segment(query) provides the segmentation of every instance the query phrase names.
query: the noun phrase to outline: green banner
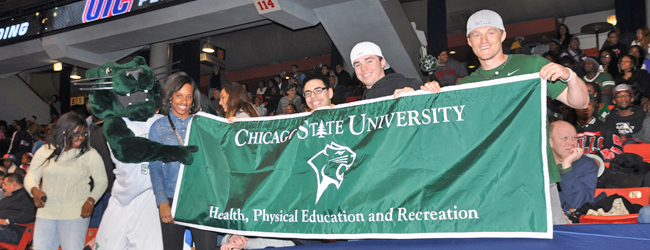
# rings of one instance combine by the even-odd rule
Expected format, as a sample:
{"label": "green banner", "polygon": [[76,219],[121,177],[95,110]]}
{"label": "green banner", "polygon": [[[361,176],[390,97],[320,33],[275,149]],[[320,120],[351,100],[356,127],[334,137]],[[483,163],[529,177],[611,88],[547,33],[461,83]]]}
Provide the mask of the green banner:
{"label": "green banner", "polygon": [[177,223],[214,231],[265,237],[346,239],[381,238],[514,237],[551,238],[552,230],[549,210],[545,150],[546,103],[545,86],[535,73],[476,84],[449,87],[437,94],[420,91],[395,99],[388,97],[339,105],[334,108],[293,115],[244,119],[228,125],[225,119],[205,114],[196,115],[191,123],[187,143],[199,147],[192,165],[182,166],[172,213]]}

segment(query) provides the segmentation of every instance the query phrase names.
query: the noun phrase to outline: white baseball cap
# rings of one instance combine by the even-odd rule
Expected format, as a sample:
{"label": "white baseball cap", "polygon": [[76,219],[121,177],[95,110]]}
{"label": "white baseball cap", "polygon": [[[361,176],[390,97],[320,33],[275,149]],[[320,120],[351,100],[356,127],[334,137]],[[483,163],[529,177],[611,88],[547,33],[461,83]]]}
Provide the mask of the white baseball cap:
{"label": "white baseball cap", "polygon": [[505,30],[502,19],[499,14],[491,10],[484,9],[476,12],[470,16],[467,22],[467,37],[474,29],[482,27],[493,27],[497,28],[501,30]]}
{"label": "white baseball cap", "polygon": [[[370,54],[371,55],[375,55],[381,57],[385,59],[379,46],[372,42],[366,41],[357,44],[353,47],[350,54],[351,62],[354,67],[354,60],[362,56]],[[387,69],[391,67],[390,66],[386,60],[386,63],[383,69]]]}

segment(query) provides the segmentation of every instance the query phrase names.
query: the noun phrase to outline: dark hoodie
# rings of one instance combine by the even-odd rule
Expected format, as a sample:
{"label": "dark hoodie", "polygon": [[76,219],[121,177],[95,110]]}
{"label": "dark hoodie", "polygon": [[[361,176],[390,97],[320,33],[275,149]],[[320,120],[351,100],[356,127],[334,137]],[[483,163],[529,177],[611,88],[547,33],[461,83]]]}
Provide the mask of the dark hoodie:
{"label": "dark hoodie", "polygon": [[636,134],[640,132],[643,127],[644,122],[647,116],[643,110],[638,106],[631,106],[633,114],[629,116],[623,117],[619,116],[619,109],[615,107],[607,117],[606,123],[608,127],[613,128],[617,130],[619,134]]}
{"label": "dark hoodie", "polygon": [[405,78],[403,75],[396,73],[386,75],[374,84],[371,89],[366,89],[364,93],[364,99],[370,99],[393,95],[395,90],[407,87],[411,87],[415,90],[419,90],[422,83],[422,81],[411,78]]}

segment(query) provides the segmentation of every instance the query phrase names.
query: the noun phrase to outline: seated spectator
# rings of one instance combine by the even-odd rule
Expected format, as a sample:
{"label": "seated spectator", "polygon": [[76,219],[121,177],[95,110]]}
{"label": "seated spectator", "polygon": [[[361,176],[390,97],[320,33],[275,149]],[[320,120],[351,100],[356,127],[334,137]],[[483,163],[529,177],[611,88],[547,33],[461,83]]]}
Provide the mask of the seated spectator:
{"label": "seated spectator", "polygon": [[619,42],[618,34],[615,30],[611,30],[613,31],[608,32],[608,36],[604,45],[601,49],[600,51],[606,50],[610,50],[614,52],[616,56],[620,56],[622,54],[627,54],[627,45],[624,44]]}
{"label": "seated spectator", "polygon": [[298,80],[300,84],[304,83],[303,81],[305,77],[305,74],[301,72],[298,71],[298,66],[296,64],[292,64],[294,65],[291,65],[292,76]]}
{"label": "seated spectator", "polygon": [[650,60],[649,60],[642,55],[645,55],[645,51],[642,47],[638,45],[634,45],[629,49],[628,54],[632,56],[637,59],[637,64],[635,65],[641,65],[640,68],[646,70],[646,71],[650,69]]}
{"label": "seated spectator", "polygon": [[23,185],[24,177],[17,173],[12,173],[3,178],[2,189],[6,197],[0,201],[0,242],[3,242],[13,244],[18,244],[26,228],[16,224],[23,224],[35,222],[35,217],[36,209],[31,198],[28,194]]}
{"label": "seated spectator", "polygon": [[608,49],[605,49],[601,50],[599,59],[601,64],[602,65],[600,70],[605,73],[611,74],[612,78],[616,78],[619,75],[617,61],[618,63],[618,56],[612,51]]}
{"label": "seated spectator", "polygon": [[284,79],[282,79],[280,75],[275,75],[273,79],[274,79],[276,85],[280,91],[280,92],[283,96],[284,94],[285,89],[288,87],[288,79],[285,83]]}
{"label": "seated spectator", "polygon": [[280,93],[280,89],[279,89],[277,84],[275,80],[273,79],[269,79],[267,82],[267,87],[264,94],[265,101],[268,101],[272,95],[272,89],[276,89],[278,94]]}
{"label": "seated spectator", "polygon": [[17,168],[17,166],[15,164],[16,158],[14,155],[10,154],[5,154],[2,159],[3,161],[3,165],[7,170],[8,171],[7,174],[9,173],[13,173]]}
{"label": "seated spectator", "polygon": [[629,84],[620,84],[615,87],[613,96],[614,96],[613,102],[616,106],[607,117],[606,123],[609,128],[615,128],[623,141],[633,138],[650,144],[650,115],[646,114],[640,107],[632,104],[634,100],[632,88]]}
{"label": "seated spectator", "polygon": [[560,42],[556,39],[551,39],[549,43],[549,50],[541,56],[546,58],[551,62],[555,62],[555,63],[559,62],[560,55],[561,53],[560,46]]}
{"label": "seated spectator", "polygon": [[557,39],[560,45],[560,50],[564,50],[568,48],[571,40],[574,36],[570,33],[568,26],[564,24],[560,24],[560,25],[557,30],[557,34],[555,39]]}
{"label": "seated spectator", "polygon": [[521,43],[517,41],[514,41],[511,46],[510,50],[510,54],[523,54],[523,49]]}
{"label": "seated spectator", "polygon": [[[606,117],[611,111],[609,108],[609,104],[603,102],[602,99],[607,99],[610,103],[612,98],[611,95],[603,95],[601,92],[599,86],[594,83],[586,83],[587,88],[588,92],[589,95],[593,96],[597,104],[596,107],[597,110],[596,115],[597,119],[605,121],[604,120]],[[604,97],[607,96],[607,98],[602,98],[600,97]]]}
{"label": "seated spectator", "polygon": [[452,58],[450,58],[447,50],[442,50],[438,55],[438,61],[436,70],[434,72],[439,82],[441,87],[446,86],[455,85],[459,80],[468,75],[467,71],[463,65],[459,62]]}
{"label": "seated spectator", "polygon": [[622,153],[622,147],[621,140],[614,129],[606,126],[605,122],[598,120],[594,111],[598,105],[594,97],[590,94],[591,98],[589,105],[586,109],[577,109],[576,112],[577,113],[575,127],[576,132],[577,130],[578,147],[582,148],[584,153],[594,154],[600,157],[604,160],[612,160],[617,155]]}
{"label": "seated spectator", "polygon": [[257,87],[256,94],[259,95],[263,95],[266,91],[267,88],[266,85],[262,79],[258,84],[258,89]]}
{"label": "seated spectator", "polygon": [[29,166],[33,157],[33,154],[31,153],[26,153],[22,156],[20,168],[26,171],[28,171]]}
{"label": "seated spectator", "polygon": [[580,43],[579,38],[575,36],[571,38],[568,48],[560,54],[560,58],[568,57],[572,59],[574,63],[573,70],[581,76],[584,75],[583,70],[584,62],[587,57],[584,53],[580,47]]}
{"label": "seated spectator", "polygon": [[645,26],[641,26],[643,27],[637,29],[636,32],[636,40],[632,41],[630,48],[631,47],[637,45],[641,46],[646,51],[650,53],[650,29]]}
{"label": "seated spectator", "polygon": [[297,79],[292,77],[290,77],[289,80],[290,85],[293,84],[297,86],[297,93],[299,96],[299,98],[301,94],[302,96],[303,86],[303,85],[299,83]]}
{"label": "seated spectator", "polygon": [[532,54],[542,55],[549,51],[550,49],[550,40],[548,36],[546,35],[542,35],[540,40],[541,44],[537,45],[533,48]]}
{"label": "seated spectator", "polygon": [[352,85],[352,79],[349,73],[344,69],[342,64],[338,64],[335,66],[336,74],[336,75],[339,81],[339,83],[342,87],[346,88]]}
{"label": "seated spectator", "polygon": [[35,122],[37,118],[36,116],[33,116],[26,119],[27,125],[27,131],[30,135],[34,136],[36,133],[40,131],[40,129],[39,125]]}
{"label": "seated spectator", "polygon": [[17,126],[16,125],[16,130],[13,134],[11,140],[9,150],[5,153],[12,154],[18,158],[22,158],[22,154],[29,152],[31,152],[32,148],[33,137],[27,132],[27,123],[24,119],[16,122]]}
{"label": "seated spectator", "polygon": [[599,72],[599,64],[597,60],[590,57],[586,57],[584,64],[584,69],[585,75],[582,79],[587,83],[594,83],[598,85],[602,92],[611,95],[614,85],[614,80],[611,75],[607,73]]}
{"label": "seated spectator", "polygon": [[282,97],[280,100],[278,106],[277,104],[276,114],[283,114],[288,104],[293,104],[297,109],[294,111],[299,112],[303,112],[303,110],[301,110],[302,104],[302,100],[301,98],[297,96],[297,90],[298,86],[293,84],[287,88],[287,96]]}
{"label": "seated spectator", "polygon": [[280,78],[282,88],[286,88],[290,83],[290,78],[287,74],[287,71],[283,69],[282,69],[279,76]]}
{"label": "seated spectator", "polygon": [[267,115],[276,115],[276,109],[278,108],[280,100],[284,97],[283,96],[279,94],[279,90],[276,88],[271,88],[271,95],[270,95],[266,106],[267,110]]}
{"label": "seated spectator", "polygon": [[258,94],[258,95],[253,96],[253,103],[260,117],[261,116],[266,116],[267,114],[267,108],[266,108],[264,103],[263,102],[263,96]]}
{"label": "seated spectator", "polygon": [[549,142],[554,158],[560,169],[562,180],[559,184],[560,189],[559,194],[563,212],[568,213],[571,208],[580,208],[584,203],[589,202],[593,204],[597,182],[599,165],[592,159],[584,155],[582,149],[577,146],[577,135],[576,131],[572,125],[564,121],[557,121],[552,123],[549,128]]}
{"label": "seated spectator", "polygon": [[42,146],[46,144],[45,138],[45,134],[42,132],[38,132],[34,138],[35,140],[31,153],[34,154],[35,154],[38,149]]}
{"label": "seated spectator", "polygon": [[[618,87],[619,84],[625,83],[630,85],[633,93],[632,94],[633,100],[634,98],[633,104],[637,105],[643,101],[645,103],[642,108],[646,109],[647,99],[650,95],[650,74],[645,70],[640,70],[638,66],[638,61],[633,56],[629,55],[623,55],[619,60],[619,69],[620,75],[615,79],[615,83]],[[629,50],[632,51],[633,49]]]}
{"label": "seated spectator", "polygon": [[288,115],[291,114],[295,114],[296,112],[296,107],[295,105],[290,103],[290,104],[287,105],[284,111],[284,114]]}
{"label": "seated spectator", "polygon": [[27,173],[24,169],[20,168],[17,168],[14,172],[15,174],[19,174],[20,175],[24,178],[25,177]]}

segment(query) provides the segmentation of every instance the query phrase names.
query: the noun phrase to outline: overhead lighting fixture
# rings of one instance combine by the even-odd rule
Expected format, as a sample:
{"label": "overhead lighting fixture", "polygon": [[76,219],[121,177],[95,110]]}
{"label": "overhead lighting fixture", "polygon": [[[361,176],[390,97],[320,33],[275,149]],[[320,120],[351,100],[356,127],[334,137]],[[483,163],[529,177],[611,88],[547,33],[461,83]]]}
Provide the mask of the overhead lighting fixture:
{"label": "overhead lighting fixture", "polygon": [[611,15],[607,17],[607,23],[611,24],[611,25],[615,26],[617,23],[616,15]]}
{"label": "overhead lighting fixture", "polygon": [[202,49],[203,52],[208,53],[213,53],[215,52],[214,47],[210,44],[209,40],[208,42],[206,42]]}
{"label": "overhead lighting fixture", "polygon": [[76,66],[74,66],[70,76],[71,79],[81,79],[81,77],[78,73],[78,70]]}
{"label": "overhead lighting fixture", "polygon": [[452,55],[457,53],[455,52],[457,51],[451,50],[453,51],[449,51],[449,54],[453,54]]}
{"label": "overhead lighting fixture", "polygon": [[62,64],[61,62],[57,62],[53,64],[53,67],[54,71],[58,71],[57,72],[62,70]]}
{"label": "overhead lighting fixture", "polygon": [[468,68],[472,69],[476,67],[475,65],[469,65]]}

